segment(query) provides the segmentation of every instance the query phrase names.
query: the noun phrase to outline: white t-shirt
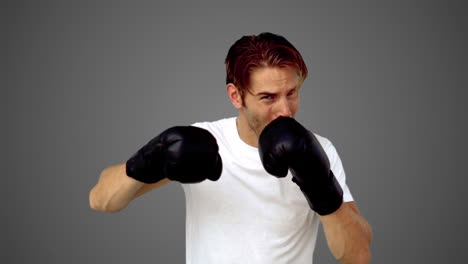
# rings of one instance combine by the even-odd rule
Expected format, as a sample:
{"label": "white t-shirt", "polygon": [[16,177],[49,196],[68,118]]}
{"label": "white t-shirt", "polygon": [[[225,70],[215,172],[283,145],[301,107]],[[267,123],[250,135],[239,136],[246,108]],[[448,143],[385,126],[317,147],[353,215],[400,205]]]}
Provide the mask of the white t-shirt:
{"label": "white t-shirt", "polygon": [[[292,180],[290,172],[285,178],[277,178],[267,173],[263,168],[257,149],[243,142],[238,135],[235,117],[212,122],[201,122],[192,125],[209,130],[217,140],[223,164],[222,175],[218,181],[207,180],[196,184],[182,184],[186,199],[186,256],[187,264],[219,264],[232,263],[241,264],[311,263],[316,241],[319,222],[319,217],[309,206],[302,192]],[[334,147],[329,140],[315,134],[329,158],[332,171],[343,189],[345,202],[354,200],[345,182],[345,175],[341,161]]]}

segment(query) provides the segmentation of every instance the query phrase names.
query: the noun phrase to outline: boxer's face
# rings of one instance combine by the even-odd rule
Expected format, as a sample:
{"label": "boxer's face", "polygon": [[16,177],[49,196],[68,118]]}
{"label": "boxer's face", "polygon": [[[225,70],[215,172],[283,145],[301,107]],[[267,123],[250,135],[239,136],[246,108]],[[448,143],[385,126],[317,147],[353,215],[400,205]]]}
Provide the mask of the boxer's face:
{"label": "boxer's face", "polygon": [[293,68],[287,67],[275,67],[273,68],[260,68],[253,71],[251,75],[250,88],[249,92],[246,91],[243,102],[243,106],[239,109],[247,122],[250,128],[258,137],[263,129],[267,125],[273,120],[280,116],[295,117],[297,109],[299,105],[299,90],[301,83],[297,73]]}

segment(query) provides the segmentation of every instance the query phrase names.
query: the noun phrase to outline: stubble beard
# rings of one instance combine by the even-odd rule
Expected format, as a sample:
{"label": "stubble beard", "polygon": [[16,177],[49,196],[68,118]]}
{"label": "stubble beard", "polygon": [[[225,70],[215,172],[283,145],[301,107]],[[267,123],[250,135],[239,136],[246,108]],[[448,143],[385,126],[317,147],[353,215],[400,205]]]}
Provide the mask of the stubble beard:
{"label": "stubble beard", "polygon": [[260,134],[265,126],[266,126],[265,122],[263,122],[259,116],[251,112],[247,109],[246,110],[246,117],[249,128],[252,130],[257,137],[257,139],[259,138]]}

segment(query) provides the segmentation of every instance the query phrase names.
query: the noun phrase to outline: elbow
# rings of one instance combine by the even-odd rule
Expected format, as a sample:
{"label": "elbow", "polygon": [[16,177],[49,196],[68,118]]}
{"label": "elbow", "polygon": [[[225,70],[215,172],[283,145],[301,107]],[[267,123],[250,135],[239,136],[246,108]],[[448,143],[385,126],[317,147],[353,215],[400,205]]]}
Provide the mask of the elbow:
{"label": "elbow", "polygon": [[89,193],[88,201],[89,203],[89,207],[93,210],[101,212],[110,213],[114,213],[119,211],[123,209],[122,207],[118,208],[116,207],[114,202],[112,202],[113,195],[105,187],[100,184],[101,181],[106,178],[109,173],[109,168],[106,168],[101,172],[98,184],[93,187]]}
{"label": "elbow", "polygon": [[352,263],[365,264],[371,263],[370,262],[371,258],[371,254],[369,248],[364,248],[366,249],[361,250],[357,256],[357,257],[355,262]]}
{"label": "elbow", "polygon": [[366,247],[354,252],[352,253],[354,254],[349,254],[348,257],[344,257],[340,259],[336,259],[341,263],[345,263],[362,264],[366,264],[370,263],[371,259],[371,253],[369,248],[367,247]]}
{"label": "elbow", "polygon": [[371,256],[370,245],[372,241],[373,237],[373,233],[370,225],[368,224],[367,223],[364,233],[363,240],[360,247],[359,248],[357,254],[355,254],[355,258],[353,262],[350,263],[357,263],[361,264],[361,263],[365,264],[370,263],[371,259]]}
{"label": "elbow", "polygon": [[108,213],[114,213],[118,212],[124,208],[114,208],[108,205],[110,204],[102,199],[99,199],[99,197],[96,193],[96,188],[94,188],[90,191],[89,196],[89,205],[91,209],[96,211]]}
{"label": "elbow", "polygon": [[365,240],[357,250],[357,254],[355,254],[355,258],[353,262],[350,263],[354,263],[365,264],[370,263],[371,259],[371,255],[370,246],[372,239],[372,232],[369,225],[368,231],[366,234]]}
{"label": "elbow", "polygon": [[100,202],[99,201],[96,196],[96,187],[92,189],[89,194],[89,205],[92,210],[98,211],[105,212],[105,206]]}

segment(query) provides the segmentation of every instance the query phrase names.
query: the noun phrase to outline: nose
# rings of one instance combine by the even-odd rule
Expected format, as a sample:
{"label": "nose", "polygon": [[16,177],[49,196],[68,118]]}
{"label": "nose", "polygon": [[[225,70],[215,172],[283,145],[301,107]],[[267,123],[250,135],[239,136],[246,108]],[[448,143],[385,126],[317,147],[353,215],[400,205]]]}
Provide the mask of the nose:
{"label": "nose", "polygon": [[291,104],[289,100],[286,98],[283,99],[278,101],[276,116],[277,117],[282,116],[289,117],[293,117]]}

